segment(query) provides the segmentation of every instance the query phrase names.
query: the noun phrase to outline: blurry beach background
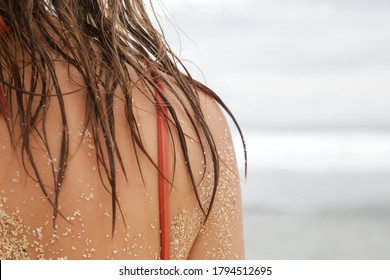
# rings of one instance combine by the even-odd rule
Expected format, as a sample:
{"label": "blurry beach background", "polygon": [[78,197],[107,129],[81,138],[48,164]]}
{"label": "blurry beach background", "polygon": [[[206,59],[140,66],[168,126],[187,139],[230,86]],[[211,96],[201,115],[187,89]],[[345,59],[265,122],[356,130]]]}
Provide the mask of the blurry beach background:
{"label": "blurry beach background", "polygon": [[[247,259],[390,259],[390,1],[383,0],[164,0],[164,10],[179,34],[166,21],[162,22],[169,42],[196,77],[218,93],[235,114],[244,131],[248,147],[249,169],[247,182],[242,184]],[[233,130],[241,173],[243,168],[242,149],[238,140],[237,133]]]}

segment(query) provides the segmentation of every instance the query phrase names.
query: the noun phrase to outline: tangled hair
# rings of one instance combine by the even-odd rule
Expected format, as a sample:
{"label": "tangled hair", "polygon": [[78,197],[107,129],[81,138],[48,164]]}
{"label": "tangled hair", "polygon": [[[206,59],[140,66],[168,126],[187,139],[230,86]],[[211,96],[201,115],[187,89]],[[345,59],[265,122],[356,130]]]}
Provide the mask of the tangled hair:
{"label": "tangled hair", "polygon": [[[166,104],[169,113],[165,117],[168,122],[171,136],[175,133],[180,141],[179,146],[184,154],[187,170],[200,207],[207,218],[211,210],[218,184],[220,161],[212,135],[200,106],[198,91],[202,91],[211,97],[225,109],[235,123],[242,137],[241,131],[234,117],[219,97],[205,86],[193,80],[176,55],[172,52],[161,33],[153,27],[151,20],[142,0],[1,0],[0,5],[1,20],[11,29],[9,33],[0,32],[0,81],[5,98],[0,104],[0,110],[5,118],[14,149],[18,141],[22,141],[22,154],[23,166],[27,172],[26,162],[33,168],[28,174],[31,179],[35,180],[54,209],[54,223],[57,216],[61,214],[58,203],[69,157],[69,137],[67,116],[65,112],[64,94],[69,94],[62,91],[54,64],[53,53],[73,67],[82,77],[87,96],[86,106],[87,110],[86,121],[91,127],[100,178],[108,183],[106,187],[112,196],[113,228],[117,211],[120,207],[117,199],[116,186],[116,161],[125,174],[120,152],[116,144],[114,99],[120,94],[125,103],[128,126],[131,132],[131,140],[140,151],[158,168],[144,146],[133,110],[132,96],[136,81],[130,78],[129,67],[147,84],[148,91],[158,94]],[[173,94],[187,115],[202,150],[210,153],[214,171],[214,187],[212,197],[207,207],[202,207],[199,198],[187,148],[187,141],[174,107],[153,81],[155,77],[159,78]],[[62,125],[60,155],[58,161],[58,172],[53,172],[54,196],[50,197],[37,165],[30,142],[32,132],[37,133],[45,148],[49,158],[53,159],[47,136],[48,132],[45,125],[48,109],[53,96],[59,104],[61,118],[57,121]],[[29,66],[31,71],[24,71],[25,66]],[[156,104],[157,108],[161,109],[156,101],[151,99]],[[15,45],[22,51],[17,53]],[[20,131],[16,137],[15,128]],[[26,80],[30,81],[28,85],[24,84]],[[51,168],[55,167],[52,159]]]}

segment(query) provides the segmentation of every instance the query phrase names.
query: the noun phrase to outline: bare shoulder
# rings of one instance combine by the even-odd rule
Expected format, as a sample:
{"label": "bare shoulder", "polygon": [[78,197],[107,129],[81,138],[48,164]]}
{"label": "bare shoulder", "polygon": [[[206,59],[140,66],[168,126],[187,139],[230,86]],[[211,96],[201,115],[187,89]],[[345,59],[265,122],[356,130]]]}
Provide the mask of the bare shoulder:
{"label": "bare shoulder", "polygon": [[[200,185],[206,200],[214,199],[210,214],[203,228],[202,228],[192,249],[189,258],[196,259],[240,259],[244,258],[244,251],[241,198],[240,181],[232,138],[229,126],[224,114],[215,99],[204,93],[201,93],[200,98],[202,109],[205,115],[205,120],[212,133],[213,140],[217,149],[218,161],[218,166],[215,170],[214,165],[207,165],[207,173]],[[214,194],[214,181],[216,169],[219,174],[217,188]]]}

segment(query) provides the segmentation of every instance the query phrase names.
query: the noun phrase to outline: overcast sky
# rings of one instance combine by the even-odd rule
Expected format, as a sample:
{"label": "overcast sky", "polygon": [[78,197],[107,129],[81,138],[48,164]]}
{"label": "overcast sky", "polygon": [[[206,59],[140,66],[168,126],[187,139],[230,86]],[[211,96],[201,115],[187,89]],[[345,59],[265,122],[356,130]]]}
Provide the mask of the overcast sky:
{"label": "overcast sky", "polygon": [[372,128],[379,127],[390,127],[390,1],[372,0],[329,0],[325,1],[305,0],[163,0],[168,16],[180,31],[180,45],[177,36],[168,25],[164,23],[170,43],[182,58],[190,60],[200,68],[205,79],[194,66],[195,76],[215,90],[225,99],[244,126],[253,128],[276,127],[344,127]]}

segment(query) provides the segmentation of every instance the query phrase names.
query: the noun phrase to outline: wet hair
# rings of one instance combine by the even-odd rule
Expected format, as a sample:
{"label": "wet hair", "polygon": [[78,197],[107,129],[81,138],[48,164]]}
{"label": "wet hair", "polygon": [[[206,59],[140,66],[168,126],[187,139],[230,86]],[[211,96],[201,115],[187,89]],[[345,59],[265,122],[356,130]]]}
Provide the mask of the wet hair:
{"label": "wet hair", "polygon": [[[193,79],[179,59],[168,46],[162,32],[155,28],[149,15],[154,15],[153,5],[148,13],[142,0],[27,0],[19,1],[9,0],[0,2],[1,19],[10,29],[10,33],[0,32],[0,81],[3,94],[0,110],[5,118],[12,143],[15,149],[17,141],[22,141],[22,158],[25,171],[27,162],[33,169],[27,175],[37,182],[54,210],[54,223],[57,216],[61,215],[58,204],[62,183],[66,174],[69,152],[68,120],[65,112],[64,95],[69,93],[62,92],[52,56],[53,52],[79,72],[83,80],[83,85],[87,93],[87,123],[91,125],[99,173],[103,183],[108,182],[106,188],[112,195],[113,229],[117,211],[120,207],[116,191],[116,178],[117,162],[125,174],[120,151],[116,145],[114,100],[119,93],[125,102],[128,127],[131,132],[131,140],[140,151],[158,168],[144,146],[133,110],[132,95],[136,82],[131,79],[128,66],[135,71],[150,92],[158,94],[165,102],[169,113],[164,117],[168,120],[171,137],[175,132],[180,142],[179,146],[184,156],[187,170],[200,207],[206,219],[210,213],[218,185],[220,160],[213,138],[213,134],[206,123],[204,114],[201,109],[198,92],[202,91],[219,103],[230,116],[242,137],[241,131],[233,115],[218,96],[210,89]],[[204,160],[206,151],[210,154],[214,171],[213,195],[205,208],[200,201],[188,151],[186,137],[176,113],[177,108],[170,103],[153,80],[157,76],[171,92],[187,115],[202,149]],[[49,195],[36,162],[30,142],[32,133],[37,132],[51,160],[51,169],[55,168],[45,126],[48,108],[54,95],[58,103],[61,117],[58,121],[62,126],[60,155],[57,164],[58,172],[53,172],[54,198]],[[21,50],[23,60],[17,52],[15,45]],[[20,132],[19,136],[14,135],[16,126]],[[24,69],[27,65],[32,69],[27,73]],[[23,84],[27,77],[30,85]],[[138,152],[136,154],[139,168]],[[97,132],[102,131],[103,136]]]}

